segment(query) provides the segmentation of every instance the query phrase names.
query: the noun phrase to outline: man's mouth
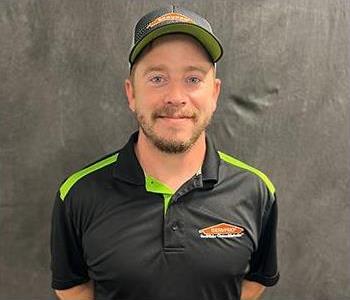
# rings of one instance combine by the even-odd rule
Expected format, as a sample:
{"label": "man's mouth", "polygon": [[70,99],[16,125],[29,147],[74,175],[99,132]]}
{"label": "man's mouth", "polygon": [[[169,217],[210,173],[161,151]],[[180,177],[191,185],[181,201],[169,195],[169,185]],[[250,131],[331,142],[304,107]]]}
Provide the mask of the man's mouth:
{"label": "man's mouth", "polygon": [[190,116],[186,116],[178,115],[180,116],[172,115],[167,116],[169,115],[161,116],[163,115],[159,116],[158,117],[158,118],[167,119],[191,119],[194,117]]}

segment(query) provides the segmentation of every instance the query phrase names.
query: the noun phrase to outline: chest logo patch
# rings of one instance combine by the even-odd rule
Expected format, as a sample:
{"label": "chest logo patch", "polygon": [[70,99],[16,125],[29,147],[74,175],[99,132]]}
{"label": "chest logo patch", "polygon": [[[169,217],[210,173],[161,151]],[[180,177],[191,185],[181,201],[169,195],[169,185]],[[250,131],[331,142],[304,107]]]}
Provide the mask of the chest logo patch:
{"label": "chest logo patch", "polygon": [[199,231],[201,239],[202,238],[225,238],[240,237],[245,234],[244,233],[244,229],[241,227],[225,223],[222,223],[215,225],[201,229]]}

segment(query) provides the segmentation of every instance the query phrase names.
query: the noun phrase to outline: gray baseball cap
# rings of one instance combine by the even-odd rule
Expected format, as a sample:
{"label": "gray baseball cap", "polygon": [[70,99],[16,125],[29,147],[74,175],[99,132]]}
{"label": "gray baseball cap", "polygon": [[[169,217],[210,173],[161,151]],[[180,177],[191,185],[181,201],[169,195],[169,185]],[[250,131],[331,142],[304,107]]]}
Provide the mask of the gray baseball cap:
{"label": "gray baseball cap", "polygon": [[130,66],[132,66],[138,56],[147,45],[152,41],[161,36],[173,33],[182,33],[190,35],[199,41],[208,53],[214,64],[222,57],[223,49],[217,37],[213,33],[211,26],[207,20],[199,15],[187,9],[171,5],[172,6],[165,7],[152,11],[141,18],[137,23],[134,29],[133,45],[132,46],[129,57]]}

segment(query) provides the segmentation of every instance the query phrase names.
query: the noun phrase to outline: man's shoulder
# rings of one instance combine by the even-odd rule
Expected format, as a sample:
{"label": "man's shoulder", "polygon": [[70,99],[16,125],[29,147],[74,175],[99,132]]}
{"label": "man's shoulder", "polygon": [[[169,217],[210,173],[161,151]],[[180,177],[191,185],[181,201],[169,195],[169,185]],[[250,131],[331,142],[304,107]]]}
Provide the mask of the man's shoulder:
{"label": "man's shoulder", "polygon": [[104,172],[107,168],[111,166],[116,162],[118,158],[119,150],[103,156],[91,163],[90,163],[79,170],[73,173],[66,178],[62,183],[59,189],[59,194],[62,201],[64,201],[67,195],[72,188],[74,186],[83,179],[87,179],[98,172]]}
{"label": "man's shoulder", "polygon": [[221,161],[222,161],[231,167],[237,168],[258,177],[266,186],[270,192],[271,194],[275,194],[275,188],[273,184],[267,175],[258,169],[245,162],[242,161],[231,155],[225,153],[221,151],[218,151],[219,156]]}

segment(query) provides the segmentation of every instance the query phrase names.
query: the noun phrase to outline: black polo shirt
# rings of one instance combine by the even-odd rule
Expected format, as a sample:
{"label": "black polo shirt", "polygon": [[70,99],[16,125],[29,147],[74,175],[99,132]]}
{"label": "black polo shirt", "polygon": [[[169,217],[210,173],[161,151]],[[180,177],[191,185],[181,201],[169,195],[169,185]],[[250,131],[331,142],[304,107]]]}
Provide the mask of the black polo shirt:
{"label": "black polo shirt", "polygon": [[208,137],[205,159],[201,170],[175,192],[153,178],[145,176],[133,149],[138,136],[136,132],[121,150],[105,157],[72,175],[62,184],[55,200],[52,218],[51,251],[52,287],[59,290],[73,287],[93,279],[95,286],[95,299],[171,300],[176,299],[188,300],[201,299],[236,300],[240,299],[241,283],[244,278],[269,286],[274,285],[278,280],[276,248],[277,205],[273,185],[263,173],[230,156],[216,150]]}

